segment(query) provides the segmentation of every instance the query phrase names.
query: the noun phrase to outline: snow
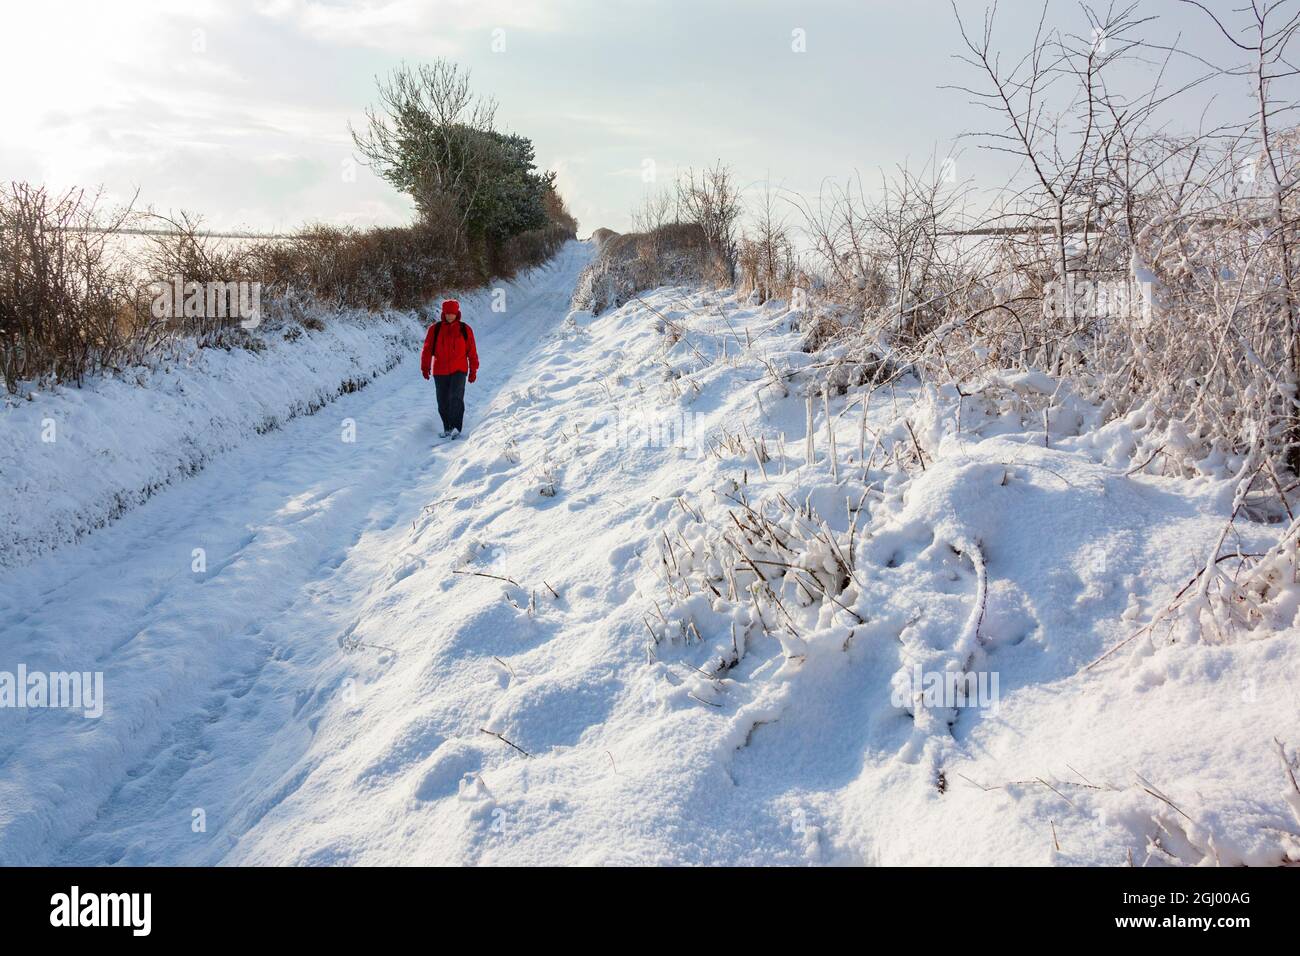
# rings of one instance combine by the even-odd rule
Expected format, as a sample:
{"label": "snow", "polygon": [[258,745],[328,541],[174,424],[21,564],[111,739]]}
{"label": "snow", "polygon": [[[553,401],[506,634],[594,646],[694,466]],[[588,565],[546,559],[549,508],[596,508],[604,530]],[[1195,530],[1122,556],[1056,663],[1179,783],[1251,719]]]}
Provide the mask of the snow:
{"label": "snow", "polygon": [[[1096,409],[1077,401],[1045,426],[1018,398],[1057,391],[1046,376],[1007,376],[977,396],[905,382],[876,391],[862,416],[863,388],[830,395],[837,461],[829,467],[824,400],[814,401],[814,464],[805,462],[806,391],[827,377],[783,304],[747,305],[723,293],[661,287],[599,317],[568,306],[593,245],[571,242],[552,263],[506,286],[506,312],[491,312],[491,290],[461,297],[484,359],[478,382],[467,388],[467,438],[439,445],[431,388],[406,361],[365,388],[264,434],[248,436],[82,541],[0,573],[0,669],[103,671],[105,712],[95,721],[66,710],[0,710],[0,863],[367,864],[1267,864],[1300,859],[1300,805],[1285,768],[1300,741],[1300,660],[1294,628],[1195,643],[1155,628],[1089,667],[1165,607],[1217,542],[1233,503],[1232,478],[1133,475],[1119,424],[1098,437]],[[923,698],[920,675],[997,675],[995,700],[967,708]],[[1281,529],[1237,520],[1242,550],[1266,551]],[[192,571],[194,548],[206,551],[206,571]]]}
{"label": "snow", "polygon": [[161,487],[201,469],[208,461],[258,433],[274,429],[296,416],[314,412],[346,389],[356,388],[394,367],[410,351],[412,338],[419,331],[412,315],[395,313],[369,317],[345,312],[315,329],[295,325],[266,332],[264,350],[182,347],[166,362],[91,381],[85,388],[66,387],[35,391],[0,414],[0,470],[7,492],[0,506],[0,567],[21,563],[76,539],[144,502]]}

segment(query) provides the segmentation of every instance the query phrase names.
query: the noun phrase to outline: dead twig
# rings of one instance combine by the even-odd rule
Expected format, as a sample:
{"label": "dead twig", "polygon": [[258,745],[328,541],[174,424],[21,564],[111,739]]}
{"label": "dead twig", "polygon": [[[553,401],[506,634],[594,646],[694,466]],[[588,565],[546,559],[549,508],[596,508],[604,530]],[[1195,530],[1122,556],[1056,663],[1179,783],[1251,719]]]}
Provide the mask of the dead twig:
{"label": "dead twig", "polygon": [[482,732],[495,737],[530,759],[533,755],[506,738],[503,734],[489,730],[486,728],[480,728]]}
{"label": "dead twig", "polygon": [[453,570],[453,574],[469,575],[478,576],[505,582],[517,587],[521,587],[518,582],[509,577],[505,577],[484,572],[463,570]]}

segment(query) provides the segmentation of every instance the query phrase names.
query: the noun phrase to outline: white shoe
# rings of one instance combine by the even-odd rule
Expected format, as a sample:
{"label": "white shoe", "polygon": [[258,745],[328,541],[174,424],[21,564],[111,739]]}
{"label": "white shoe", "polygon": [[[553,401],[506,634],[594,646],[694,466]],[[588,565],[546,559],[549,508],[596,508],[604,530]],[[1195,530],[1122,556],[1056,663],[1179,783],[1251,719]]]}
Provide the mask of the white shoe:
{"label": "white shoe", "polygon": [[460,429],[453,429],[451,433],[451,437],[453,440],[461,438],[462,433]]}
{"label": "white shoe", "polygon": [[451,437],[453,433],[449,430],[445,429],[440,432],[439,437],[443,439],[447,439]]}

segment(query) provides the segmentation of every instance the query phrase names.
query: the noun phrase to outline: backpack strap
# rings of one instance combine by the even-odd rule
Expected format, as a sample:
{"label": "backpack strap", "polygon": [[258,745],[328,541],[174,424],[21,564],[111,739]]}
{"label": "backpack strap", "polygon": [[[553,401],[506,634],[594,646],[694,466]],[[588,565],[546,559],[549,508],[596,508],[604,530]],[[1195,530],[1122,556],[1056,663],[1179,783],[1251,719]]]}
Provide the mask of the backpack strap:
{"label": "backpack strap", "polygon": [[[440,318],[435,326],[431,354],[436,354],[437,343],[441,328],[445,324]],[[463,342],[468,343],[468,333],[463,319],[457,323],[460,327]]]}

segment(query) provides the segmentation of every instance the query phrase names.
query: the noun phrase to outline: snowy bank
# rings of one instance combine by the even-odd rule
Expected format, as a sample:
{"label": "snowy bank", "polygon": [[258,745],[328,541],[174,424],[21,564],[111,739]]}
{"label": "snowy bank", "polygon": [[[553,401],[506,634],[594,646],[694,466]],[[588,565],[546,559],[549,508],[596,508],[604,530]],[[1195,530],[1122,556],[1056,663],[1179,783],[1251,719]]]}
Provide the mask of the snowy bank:
{"label": "snowy bank", "polygon": [[30,400],[16,400],[0,408],[0,480],[7,491],[0,503],[0,567],[17,565],[106,525],[179,478],[193,475],[215,457],[302,414],[311,414],[341,395],[362,387],[409,355],[421,330],[412,315],[394,312],[378,316],[342,313],[312,328],[294,325],[257,336],[263,350],[198,348],[191,342],[178,346],[179,354],[159,365],[93,379],[82,388],[64,387],[30,392]]}
{"label": "snowy bank", "polygon": [[[1230,476],[1164,477],[1134,469],[1125,438],[1082,405],[1043,421],[1031,404],[1051,383],[1019,377],[962,393],[900,381],[869,394],[856,373],[804,352],[793,312],[682,288],[661,288],[601,317],[565,307],[591,247],[573,243],[556,264],[508,288],[503,315],[475,304],[483,372],[469,391],[468,440],[437,444],[427,383],[396,374],[341,400],[337,416],[356,420],[358,443],[339,443],[337,417],[313,416],[264,437],[257,456],[239,450],[84,543],[0,578],[0,652],[36,671],[104,671],[103,715],[2,711],[5,773],[0,780],[0,861],[88,863],[628,863],[1268,865],[1300,861],[1300,794],[1291,782],[1300,738],[1300,634],[1293,622],[1203,637],[1160,616],[1219,541],[1235,500]],[[1279,526],[1239,517],[1231,547],[1261,552],[1278,539]],[[210,553],[206,574],[189,571],[196,544]],[[248,492],[222,493],[241,474]]]}

